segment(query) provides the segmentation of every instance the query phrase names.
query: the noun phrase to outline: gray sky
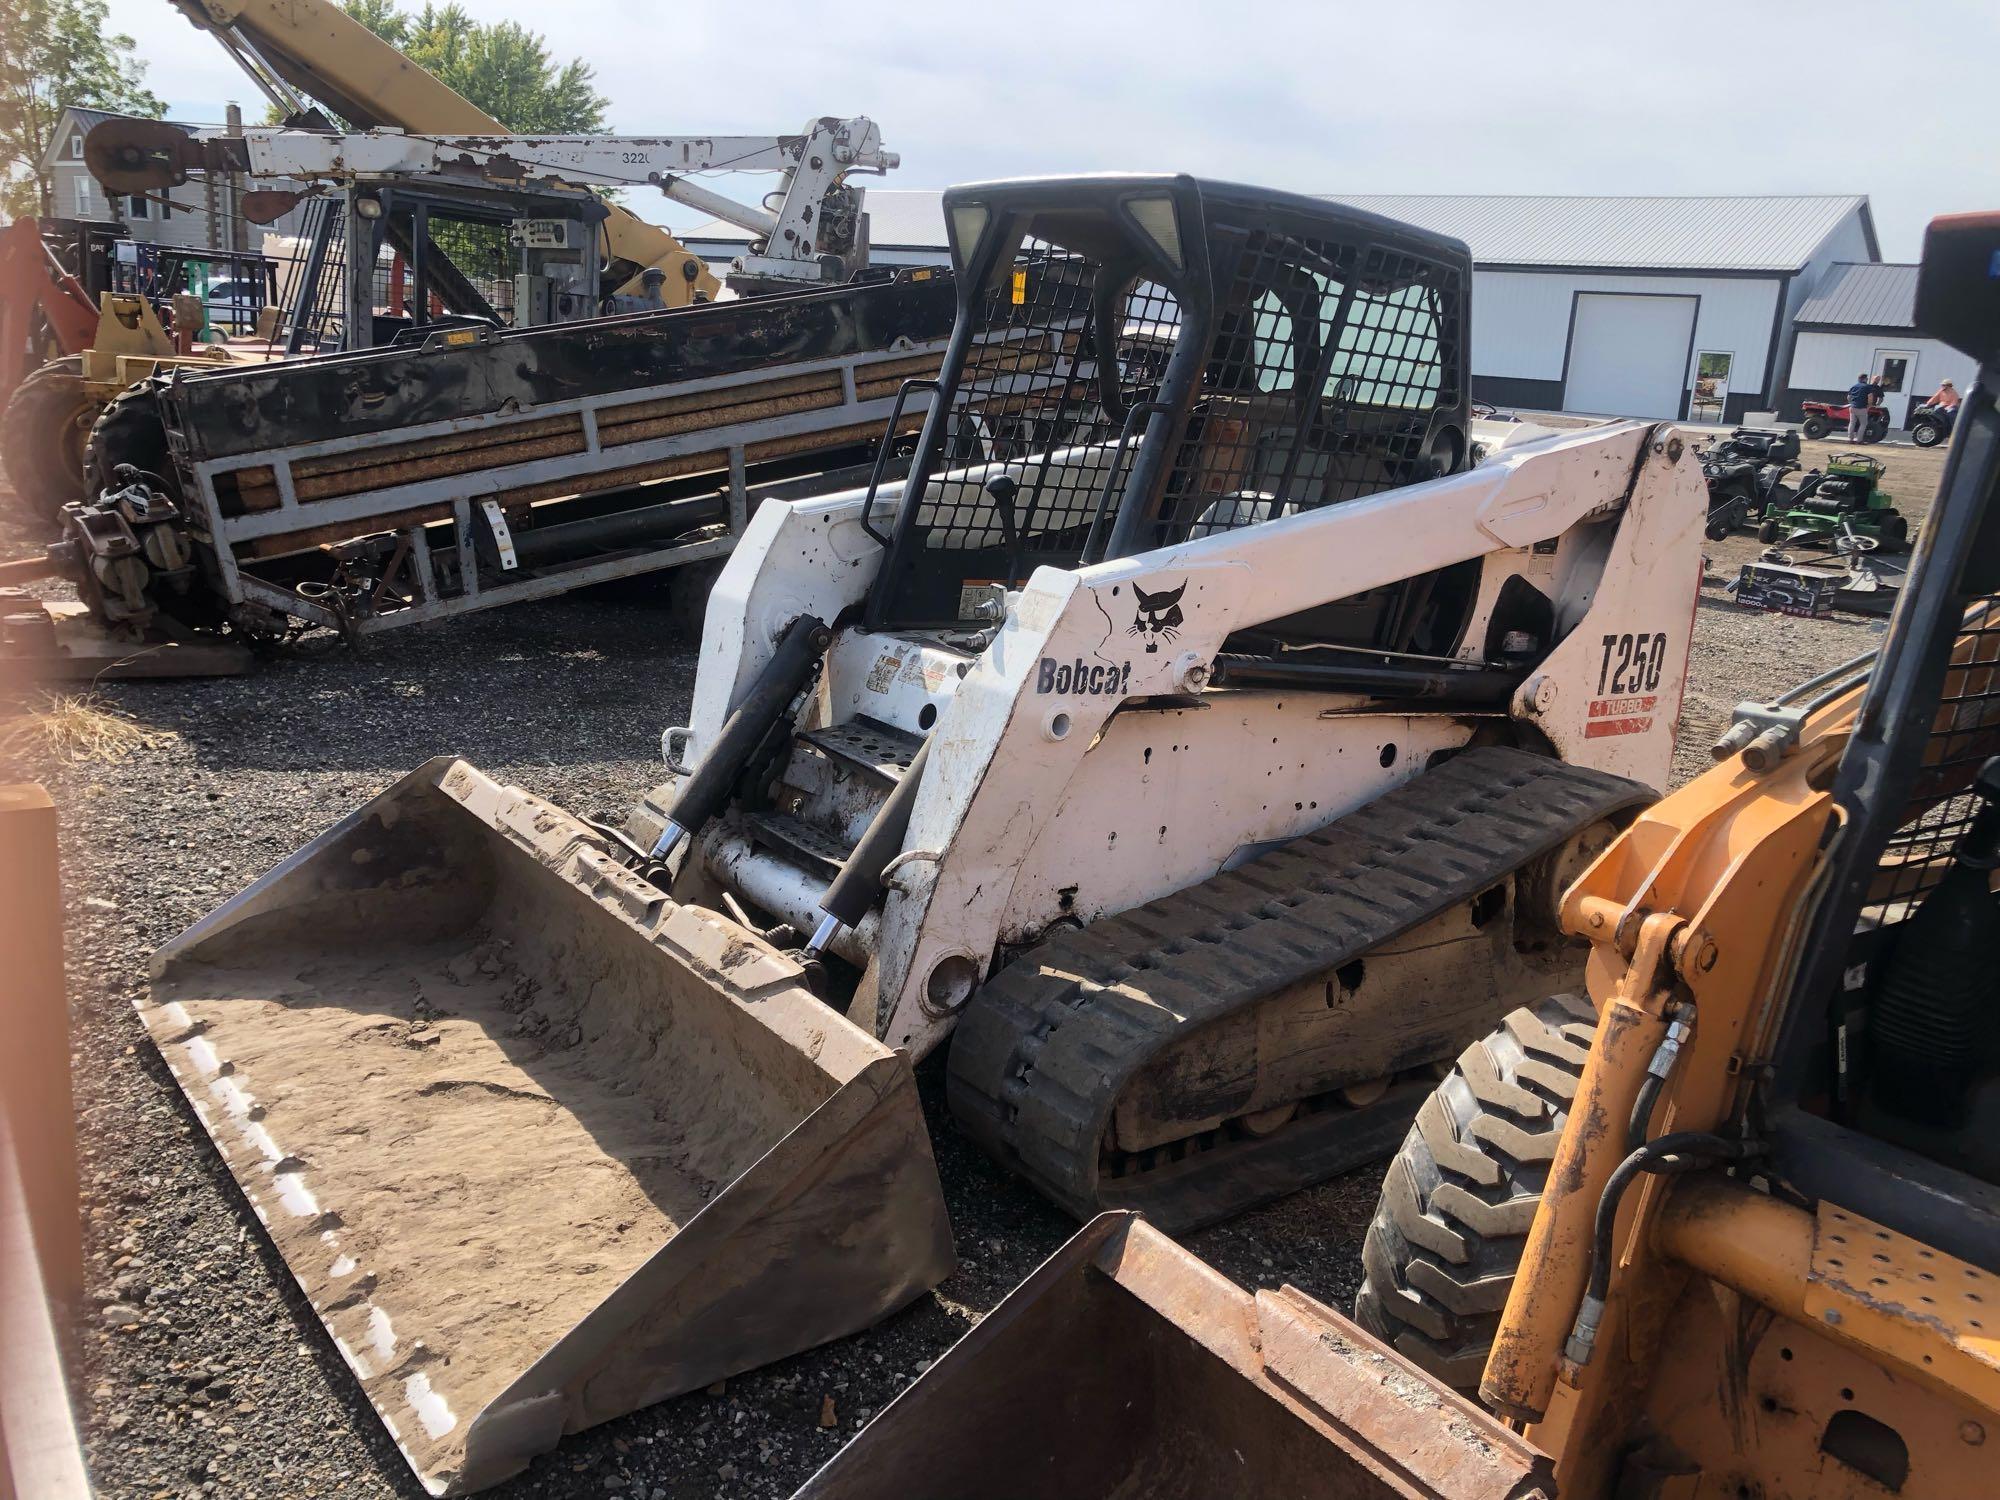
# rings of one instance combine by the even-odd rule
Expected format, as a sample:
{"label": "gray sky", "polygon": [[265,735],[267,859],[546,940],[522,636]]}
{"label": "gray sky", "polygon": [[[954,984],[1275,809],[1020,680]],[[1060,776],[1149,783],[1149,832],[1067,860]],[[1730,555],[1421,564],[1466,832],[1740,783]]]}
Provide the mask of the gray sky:
{"label": "gray sky", "polygon": [[[673,7],[616,0],[464,0],[482,19],[513,19],[544,33],[557,57],[580,56],[594,67],[615,128],[628,133],[775,133],[819,114],[870,114],[904,164],[882,186],[935,187],[988,177],[1093,170],[1184,170],[1304,191],[1630,193],[1868,193],[1886,258],[1914,259],[1924,223],[1938,213],[2000,206],[2000,162],[1976,101],[1992,97],[2000,47],[2000,5],[1991,0],[1929,0],[1920,6],[1846,0],[1757,0],[1696,6],[1670,3],[1268,3],[1264,0],[1024,0],[974,7],[824,4],[785,0]],[[109,0],[114,26],[140,39],[150,85],[177,118],[213,121],[232,98],[255,114],[262,101],[220,48],[162,0]],[[672,222],[650,199],[632,193],[634,211]],[[718,189],[749,200],[763,189],[722,180]]]}

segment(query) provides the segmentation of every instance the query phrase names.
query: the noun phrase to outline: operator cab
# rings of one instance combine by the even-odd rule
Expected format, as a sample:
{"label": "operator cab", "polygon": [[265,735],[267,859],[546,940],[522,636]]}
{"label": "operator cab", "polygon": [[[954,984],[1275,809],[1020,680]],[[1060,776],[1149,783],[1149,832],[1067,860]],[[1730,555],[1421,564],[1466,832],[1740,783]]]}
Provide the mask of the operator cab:
{"label": "operator cab", "polygon": [[[1202,538],[1455,472],[1468,464],[1465,306],[1471,261],[1463,243],[1320,200],[1176,176],[1012,182],[955,188],[944,199],[960,301],[954,342],[885,543],[889,553],[867,609],[870,629],[975,631],[994,625],[1037,566],[1072,568]],[[1444,655],[1457,644],[1479,571],[1475,562],[1260,626],[1263,637]]]}

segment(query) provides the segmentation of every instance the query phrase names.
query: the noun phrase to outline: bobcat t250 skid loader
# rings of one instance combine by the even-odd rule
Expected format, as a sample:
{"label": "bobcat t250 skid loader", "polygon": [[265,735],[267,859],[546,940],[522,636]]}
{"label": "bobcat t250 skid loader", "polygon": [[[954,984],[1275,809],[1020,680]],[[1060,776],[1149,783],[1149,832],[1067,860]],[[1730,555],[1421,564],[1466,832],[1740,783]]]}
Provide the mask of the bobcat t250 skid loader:
{"label": "bobcat t250 skid loader", "polygon": [[1706,497],[1699,465],[1667,428],[1618,423],[1508,446],[1472,467],[1466,406],[1469,260],[1462,244],[1324,202],[1178,177],[1109,177],[968,186],[948,194],[958,318],[905,483],[760,510],[711,594],[691,724],[666,735],[670,770],[621,831],[585,823],[450,758],[419,769],[161,951],[144,1018],[415,1467],[440,1491],[488,1483],[569,1430],[863,1326],[939,1280],[952,1252],[908,1066],[948,1041],[950,1106],[981,1143],[1074,1213],[1136,1207],[1170,1230],[1210,1220],[1392,1150],[1438,1063],[1512,1007],[1576,977],[1557,923],[1557,894],[1665,782],[1685,664]]}

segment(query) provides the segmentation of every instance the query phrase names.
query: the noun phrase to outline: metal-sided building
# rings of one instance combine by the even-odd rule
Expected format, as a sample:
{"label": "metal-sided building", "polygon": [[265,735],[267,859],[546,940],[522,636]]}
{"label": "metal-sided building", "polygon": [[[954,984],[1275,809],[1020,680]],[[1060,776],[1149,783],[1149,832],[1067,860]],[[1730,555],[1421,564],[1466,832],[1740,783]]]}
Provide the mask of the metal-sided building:
{"label": "metal-sided building", "polygon": [[1472,359],[1474,397],[1512,407],[1593,414],[1738,420],[1748,411],[1774,409],[1789,362],[1791,325],[1810,292],[1835,262],[1876,260],[1880,254],[1867,201],[1863,196],[1725,197],[1611,197],[1335,195],[1340,201],[1462,238],[1475,256]]}
{"label": "metal-sided building", "polygon": [[[1784,392],[1794,320],[1808,296],[1837,263],[1876,261],[1880,254],[1867,200],[1859,195],[1756,197],[1627,197],[1375,195],[1328,194],[1333,199],[1464,239],[1475,257],[1471,390],[1476,399],[1527,409],[1736,422],[1750,411],[1775,409]],[[871,188],[867,200],[875,262],[889,265],[948,264],[939,192]],[[713,221],[681,236],[695,251],[720,262],[741,253],[747,232]]]}
{"label": "metal-sided building", "polygon": [[1844,400],[1858,373],[1881,378],[1892,427],[1904,427],[1910,410],[1950,378],[1962,392],[1970,387],[1976,362],[1941,342],[1919,336],[1913,324],[1918,268],[1915,264],[1840,263],[1828,268],[1798,311],[1787,385],[1777,409],[1785,420],[1799,419],[1802,400]]}

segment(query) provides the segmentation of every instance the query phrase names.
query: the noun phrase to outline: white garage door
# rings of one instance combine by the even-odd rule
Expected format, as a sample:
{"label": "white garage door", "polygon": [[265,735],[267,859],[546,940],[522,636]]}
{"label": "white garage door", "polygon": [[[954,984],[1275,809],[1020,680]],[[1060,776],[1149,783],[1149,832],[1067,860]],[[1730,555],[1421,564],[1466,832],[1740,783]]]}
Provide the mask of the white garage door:
{"label": "white garage door", "polygon": [[1691,296],[1585,293],[1578,296],[1567,369],[1564,408],[1572,412],[1647,418],[1676,418],[1680,411],[1698,298]]}

